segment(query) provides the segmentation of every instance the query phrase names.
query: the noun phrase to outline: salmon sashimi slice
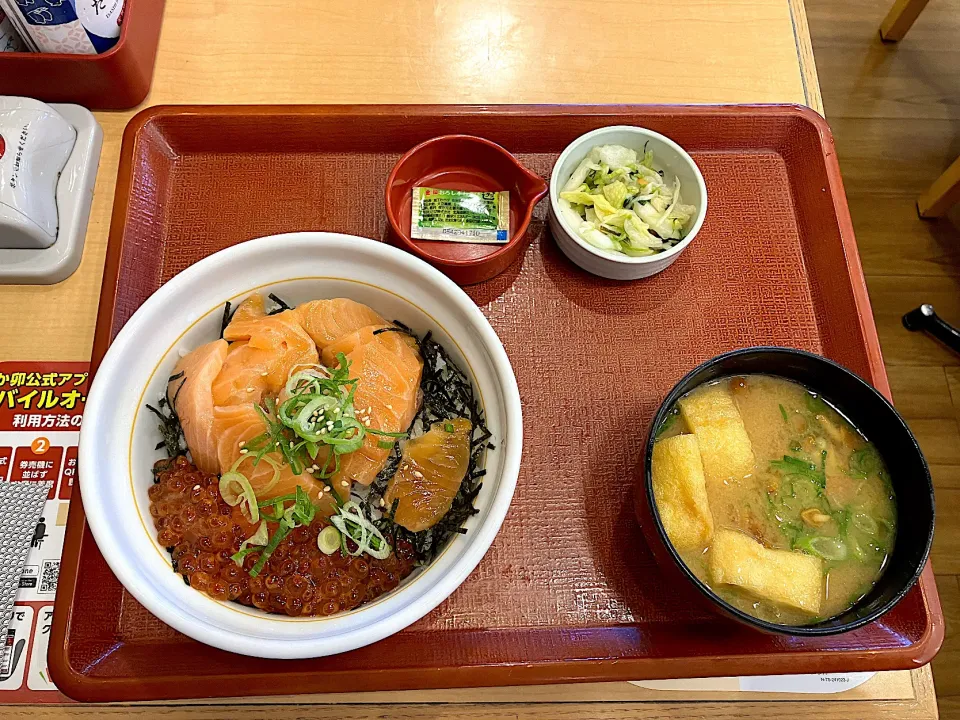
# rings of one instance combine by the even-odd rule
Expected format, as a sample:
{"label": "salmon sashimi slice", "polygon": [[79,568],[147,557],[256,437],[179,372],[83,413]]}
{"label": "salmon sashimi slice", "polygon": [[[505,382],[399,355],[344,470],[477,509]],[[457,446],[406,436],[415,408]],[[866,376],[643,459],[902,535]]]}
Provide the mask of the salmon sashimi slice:
{"label": "salmon sashimi slice", "polygon": [[248,339],[250,335],[249,331],[250,323],[263,318],[267,316],[262,295],[255,293],[246,298],[236,309],[223,333],[223,338],[230,342],[241,339]]}
{"label": "salmon sashimi slice", "polygon": [[[335,355],[342,352],[350,364],[349,377],[356,380],[354,403],[356,419],[369,428],[390,433],[406,432],[412,423],[419,406],[419,391],[423,362],[415,340],[404,333],[391,331],[375,334],[377,330],[392,327],[381,325],[361,328],[327,346],[323,351],[323,359],[330,365],[336,364]],[[392,448],[380,446],[390,439],[373,433],[367,433],[359,450],[341,457],[339,470],[332,477],[334,487],[339,488],[342,482],[357,482],[368,486],[385,465]]]}
{"label": "salmon sashimi slice", "polygon": [[238,341],[232,343],[222,368],[213,385],[214,403],[218,406],[247,403],[260,403],[264,396],[276,397],[285,385],[290,374],[298,368],[316,366],[319,362],[317,349],[310,337],[300,325],[293,311],[286,311],[273,315],[246,320],[237,326],[231,325],[227,328]]}
{"label": "salmon sashimi slice", "polygon": [[470,420],[462,418],[433,423],[429,431],[405,444],[398,469],[388,485],[384,498],[387,508],[398,502],[393,521],[414,533],[432,527],[448,512],[469,468],[472,426]]}
{"label": "salmon sashimi slice", "polygon": [[[281,475],[274,483],[275,471],[274,466],[264,459],[255,465],[252,460],[241,463],[237,469],[246,476],[258,500],[262,501],[293,494],[298,484],[319,508],[320,512],[328,516],[336,512],[336,502],[325,484],[306,472],[296,475],[279,452],[270,452],[265,456],[275,463]],[[214,408],[213,413],[214,433],[218,439],[217,454],[221,473],[229,472],[240,457],[249,454],[244,452],[246,443],[267,431],[266,423],[253,403]]]}
{"label": "salmon sashimi slice", "polygon": [[340,337],[366,326],[386,324],[385,319],[366,305],[344,298],[335,298],[308,302],[300,305],[294,310],[304,328],[321,351]]}
{"label": "salmon sashimi slice", "polygon": [[173,409],[178,415],[186,443],[195,465],[205,473],[218,473],[218,460],[216,436],[213,429],[213,409],[212,383],[220,372],[229,347],[224,340],[216,340],[195,349],[179,360],[175,367],[167,388],[167,396],[174,405]]}

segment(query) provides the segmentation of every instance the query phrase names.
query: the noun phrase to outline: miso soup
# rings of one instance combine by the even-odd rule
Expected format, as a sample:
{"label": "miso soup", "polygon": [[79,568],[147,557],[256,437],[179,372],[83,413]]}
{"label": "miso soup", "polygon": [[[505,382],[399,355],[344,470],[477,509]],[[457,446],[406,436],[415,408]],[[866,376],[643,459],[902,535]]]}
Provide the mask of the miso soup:
{"label": "miso soup", "polygon": [[668,536],[690,570],[728,603],[762,620],[789,625],[811,624],[841,614],[867,594],[884,570],[896,538],[896,505],[887,467],[874,445],[823,398],[798,383],[767,375],[744,375],[707,383],[685,395],[658,429],[652,466],[655,501]]}

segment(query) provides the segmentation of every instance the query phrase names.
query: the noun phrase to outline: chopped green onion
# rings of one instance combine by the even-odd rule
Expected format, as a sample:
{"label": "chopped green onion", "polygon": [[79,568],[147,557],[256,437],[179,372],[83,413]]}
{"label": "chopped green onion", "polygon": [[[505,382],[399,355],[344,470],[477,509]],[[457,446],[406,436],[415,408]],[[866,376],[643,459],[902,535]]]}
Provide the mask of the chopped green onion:
{"label": "chopped green onion", "polygon": [[389,441],[381,440],[376,443],[380,449],[390,449],[393,447],[393,443]]}
{"label": "chopped green onion", "polygon": [[294,528],[290,525],[286,523],[284,518],[279,524],[277,529],[265,547],[256,563],[249,573],[250,577],[256,577],[263,569],[270,557],[285,537]]}
{"label": "chopped green onion", "polygon": [[849,458],[849,473],[857,477],[864,478],[875,474],[879,475],[883,470],[883,464],[880,456],[876,449],[869,445],[852,453]]}
{"label": "chopped green onion", "polygon": [[445,431],[449,433],[453,433],[454,431],[454,425],[451,423],[447,422],[444,426]]}
{"label": "chopped green onion", "polygon": [[788,415],[786,410],[782,404],[780,404],[779,407],[780,412],[785,423],[789,421]]}
{"label": "chopped green onion", "polygon": [[856,528],[869,535],[876,536],[879,532],[879,528],[877,523],[871,516],[861,513],[856,513],[853,517],[853,523]]}
{"label": "chopped green onion", "polygon": [[269,482],[261,489],[261,492],[267,492],[274,487],[279,480],[281,475],[280,470],[280,465],[274,458],[264,455],[259,457],[246,454],[242,454],[234,463],[231,467],[229,473],[239,473],[239,467],[246,459],[250,459],[255,467],[261,461],[265,462],[273,468],[274,472],[273,476]]}
{"label": "chopped green onion", "polygon": [[319,391],[321,381],[329,378],[329,374],[326,369],[317,367],[298,372],[290,376],[285,385],[285,394],[289,396],[302,391],[315,388]]}
{"label": "chopped green onion", "polygon": [[288,501],[295,501],[297,496],[294,492],[286,495],[280,496],[259,502],[258,507],[263,508],[273,506],[284,503]]}
{"label": "chopped green onion", "polygon": [[[391,548],[382,534],[365,516],[359,505],[353,501],[349,501],[339,508],[338,514],[331,517],[330,522],[341,532],[341,550],[345,555],[358,556],[364,552],[377,559],[384,559],[390,555]],[[357,546],[356,551],[350,551],[346,541],[349,537]]]}
{"label": "chopped green onion", "polygon": [[330,555],[337,551],[341,546],[341,535],[337,528],[331,525],[324,528],[318,535],[318,547],[325,555]]}
{"label": "chopped green onion", "polygon": [[679,417],[679,409],[675,407],[671,410],[657,429],[656,432],[656,438],[658,439],[675,425]]}
{"label": "chopped green onion", "polygon": [[223,474],[219,482],[219,492],[224,501],[232,507],[239,506],[242,514],[249,523],[256,523],[259,519],[259,509],[256,496],[247,478],[242,473],[231,471]]}
{"label": "chopped green onion", "polygon": [[[261,516],[265,519],[272,522],[279,522],[283,517],[283,502],[276,502],[271,500],[261,505]],[[268,511],[267,506],[272,504],[272,509]]]}
{"label": "chopped green onion", "polygon": [[847,546],[841,539],[819,536],[802,538],[796,545],[797,548],[811,554],[830,561],[841,561],[847,558]]}
{"label": "chopped green onion", "polygon": [[296,485],[295,502],[293,507],[294,515],[300,525],[308,525],[314,520],[316,509],[310,500],[307,494],[300,485]]}
{"label": "chopped green onion", "polygon": [[242,565],[242,561],[247,555],[258,551],[269,542],[269,536],[267,522],[261,522],[256,532],[248,538],[242,542],[238,552],[230,557],[237,565]]}
{"label": "chopped green onion", "polygon": [[809,411],[815,414],[823,414],[828,411],[828,407],[825,401],[816,393],[812,392],[808,392],[806,395],[806,404]]}
{"label": "chopped green onion", "polygon": [[344,417],[334,423],[334,430],[322,436],[323,442],[332,446],[337,455],[347,454],[356,451],[362,446],[365,429],[360,422],[350,417]]}
{"label": "chopped green onion", "polygon": [[866,554],[861,547],[858,541],[853,537],[848,537],[847,542],[849,546],[851,555],[860,562],[864,562],[867,558]]}
{"label": "chopped green onion", "polygon": [[379,436],[395,438],[406,438],[408,433],[402,432],[389,432],[380,430],[373,428],[365,428],[366,432],[372,434]]}
{"label": "chopped green onion", "polygon": [[[357,451],[362,447],[367,433],[384,438],[405,438],[407,433],[394,433],[366,427],[356,419],[353,403],[357,380],[349,376],[350,363],[343,353],[337,353],[337,368],[308,368],[292,374],[285,385],[286,398],[278,407],[275,400],[268,397],[256,408],[266,425],[266,431],[245,443],[247,451],[238,463],[248,457],[256,464],[262,459],[274,466],[274,477],[260,492],[269,491],[280,479],[279,465],[267,454],[279,455],[295,475],[302,474],[312,467],[320,466],[310,474],[321,479],[329,478],[340,470],[340,456]],[[391,449],[393,444],[378,444],[382,449]],[[333,451],[321,456],[322,447]],[[265,517],[274,518],[276,513],[264,513]]]}
{"label": "chopped green onion", "polygon": [[803,476],[813,482],[821,492],[826,489],[826,479],[823,469],[825,462],[825,452],[821,457],[821,467],[819,470],[816,465],[805,460],[787,455],[783,456],[782,460],[772,461],[769,467],[786,475],[794,474]]}

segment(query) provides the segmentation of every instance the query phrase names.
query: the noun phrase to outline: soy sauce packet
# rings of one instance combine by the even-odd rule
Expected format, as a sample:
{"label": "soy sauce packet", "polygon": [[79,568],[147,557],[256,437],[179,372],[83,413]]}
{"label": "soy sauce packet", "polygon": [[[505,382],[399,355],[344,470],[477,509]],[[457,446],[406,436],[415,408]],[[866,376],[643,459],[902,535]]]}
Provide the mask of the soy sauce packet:
{"label": "soy sauce packet", "polygon": [[417,239],[486,244],[503,244],[509,242],[509,191],[480,192],[420,187],[414,187],[412,202],[411,237]]}

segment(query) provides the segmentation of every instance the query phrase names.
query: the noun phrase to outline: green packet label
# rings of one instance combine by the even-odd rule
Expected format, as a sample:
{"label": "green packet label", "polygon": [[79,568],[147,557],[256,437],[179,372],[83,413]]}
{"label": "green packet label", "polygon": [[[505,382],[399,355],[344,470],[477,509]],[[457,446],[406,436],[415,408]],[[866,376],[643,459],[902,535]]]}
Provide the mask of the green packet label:
{"label": "green packet label", "polygon": [[435,240],[468,243],[503,244],[509,241],[509,191],[481,192],[415,187],[413,193],[411,228],[411,237],[415,239]]}

